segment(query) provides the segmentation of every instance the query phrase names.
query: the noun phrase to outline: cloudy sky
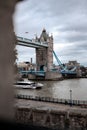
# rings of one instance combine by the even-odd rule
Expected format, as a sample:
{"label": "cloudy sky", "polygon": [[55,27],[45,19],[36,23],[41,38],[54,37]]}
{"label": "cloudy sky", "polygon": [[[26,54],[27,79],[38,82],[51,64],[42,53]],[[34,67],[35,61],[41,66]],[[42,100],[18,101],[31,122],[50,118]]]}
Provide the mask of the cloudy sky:
{"label": "cloudy sky", "polygon": [[[87,0],[43,0],[24,0],[24,1],[17,4],[13,18],[15,30],[16,35],[24,37],[31,39],[36,36],[35,35],[35,34],[40,35],[43,28],[46,28],[47,31],[50,35],[52,32],[54,39],[54,50],[61,61],[64,63],[68,62],[70,60],[76,60],[82,64],[83,65],[87,66]],[[30,61],[31,56],[33,58],[33,62],[35,62],[35,51],[34,49],[20,46],[17,46],[18,52],[18,61]],[[54,63],[57,64],[57,63],[54,57]]]}

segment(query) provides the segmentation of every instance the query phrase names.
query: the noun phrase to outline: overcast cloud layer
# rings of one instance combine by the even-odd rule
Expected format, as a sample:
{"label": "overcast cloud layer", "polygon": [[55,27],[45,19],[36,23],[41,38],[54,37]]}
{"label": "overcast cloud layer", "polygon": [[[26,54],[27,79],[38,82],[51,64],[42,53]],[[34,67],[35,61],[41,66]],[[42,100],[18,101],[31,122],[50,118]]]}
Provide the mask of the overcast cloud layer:
{"label": "overcast cloud layer", "polygon": [[[54,50],[60,59],[63,63],[67,62],[70,60],[76,60],[82,64],[87,66],[87,0],[43,0],[45,1],[39,0],[26,0],[23,2],[19,2],[21,3],[17,4],[15,13],[13,19],[14,17],[14,24],[16,35],[25,37],[30,38],[36,37],[35,36],[36,33],[39,36],[43,28],[45,27],[47,31],[50,35],[52,33],[54,37]],[[31,56],[32,57],[34,62],[35,62],[35,51],[36,50],[25,47],[17,46],[18,50],[19,57],[19,61],[30,61]],[[54,57],[54,63],[57,64],[57,63]]]}

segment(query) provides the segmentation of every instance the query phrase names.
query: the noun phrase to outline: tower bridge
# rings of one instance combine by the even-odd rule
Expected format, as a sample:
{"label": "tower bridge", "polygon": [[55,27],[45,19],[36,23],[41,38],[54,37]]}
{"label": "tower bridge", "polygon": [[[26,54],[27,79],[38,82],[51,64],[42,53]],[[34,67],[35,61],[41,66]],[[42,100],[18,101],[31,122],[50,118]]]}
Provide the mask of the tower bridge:
{"label": "tower bridge", "polygon": [[35,48],[36,53],[36,57],[37,71],[44,71],[44,68],[47,72],[48,71],[52,68],[53,64],[53,54],[51,50],[50,49],[51,47],[53,51],[53,37],[48,35],[45,29],[44,28],[39,38],[37,36],[36,39],[31,39],[33,40],[21,37],[18,37],[17,35],[17,41],[18,45],[30,47]]}
{"label": "tower bridge", "polygon": [[17,35],[17,39],[18,43],[17,41],[18,45],[30,47],[35,48],[45,47],[48,48],[48,43],[46,42],[41,42],[40,40],[40,42],[33,40],[21,37],[18,37]]}
{"label": "tower bridge", "polygon": [[[25,74],[30,74],[32,73],[34,75],[46,76],[45,73],[45,72],[49,73],[50,71],[50,76],[48,73],[47,75],[49,75],[48,77],[50,77],[52,75],[53,78],[53,74],[51,73],[53,68],[53,53],[55,57],[59,66],[60,66],[62,70],[59,72],[62,74],[74,74],[75,76],[76,72],[75,70],[74,72],[66,69],[61,62],[54,51],[53,50],[53,38],[52,34],[50,37],[47,33],[45,29],[44,28],[39,38],[37,36],[36,38],[31,40],[31,39],[24,38],[22,37],[18,37],[17,35],[17,41],[18,45],[30,47],[35,48],[36,54],[36,64],[37,66],[36,71],[32,71],[32,72],[28,70],[29,71],[21,71],[22,74],[27,73]],[[57,73],[58,75],[58,72]]]}

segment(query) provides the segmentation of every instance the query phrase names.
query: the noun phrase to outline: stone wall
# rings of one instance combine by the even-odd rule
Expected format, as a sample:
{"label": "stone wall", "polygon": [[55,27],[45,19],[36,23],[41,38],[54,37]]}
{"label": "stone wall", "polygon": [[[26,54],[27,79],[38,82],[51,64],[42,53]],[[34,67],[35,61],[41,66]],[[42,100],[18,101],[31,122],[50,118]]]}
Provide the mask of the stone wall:
{"label": "stone wall", "polygon": [[30,79],[37,80],[37,79],[40,80],[52,80],[50,81],[54,80],[58,80],[56,81],[60,80],[64,79],[63,78],[61,74],[57,72],[53,72],[49,71],[47,72],[46,72],[44,77],[38,76],[36,76],[32,74],[28,74],[28,79],[32,80]]}
{"label": "stone wall", "polygon": [[87,114],[81,114],[79,111],[78,113],[74,112],[63,111],[55,110],[56,111],[50,110],[52,111],[46,110],[37,109],[33,108],[35,109],[31,108],[16,108],[15,117],[16,117],[16,121],[22,123],[27,124],[31,124],[41,126],[48,127],[54,129],[54,128],[58,130],[58,129],[61,130],[66,129],[64,128],[69,128],[69,130],[83,130],[81,129],[87,130]]}
{"label": "stone wall", "polygon": [[47,54],[47,70],[50,71],[53,67],[53,37],[51,37],[53,36],[49,37],[47,41],[48,41],[48,45]]}
{"label": "stone wall", "polygon": [[62,75],[60,73],[56,72],[46,72],[45,77],[45,79],[52,80],[58,80],[62,79]]}
{"label": "stone wall", "polygon": [[14,77],[14,68],[15,58],[16,60],[15,52],[16,38],[14,33],[13,18],[13,14],[15,10],[15,6],[18,0],[0,0],[0,119],[12,119],[14,116],[13,106],[14,100],[14,91],[13,87]]}
{"label": "stone wall", "polygon": [[46,66],[47,62],[47,48],[36,48],[36,58],[37,70],[39,71],[41,66]]}
{"label": "stone wall", "polygon": [[36,79],[36,76],[32,74],[28,74],[28,79],[33,80],[31,79]]}

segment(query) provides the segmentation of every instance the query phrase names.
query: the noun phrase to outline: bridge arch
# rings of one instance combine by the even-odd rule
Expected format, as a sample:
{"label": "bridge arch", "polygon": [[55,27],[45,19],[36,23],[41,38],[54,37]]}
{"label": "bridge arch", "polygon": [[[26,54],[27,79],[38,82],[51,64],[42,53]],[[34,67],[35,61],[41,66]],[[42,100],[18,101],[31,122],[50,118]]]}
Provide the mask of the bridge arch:
{"label": "bridge arch", "polygon": [[44,69],[45,65],[41,65],[40,67],[40,71],[44,71]]}

